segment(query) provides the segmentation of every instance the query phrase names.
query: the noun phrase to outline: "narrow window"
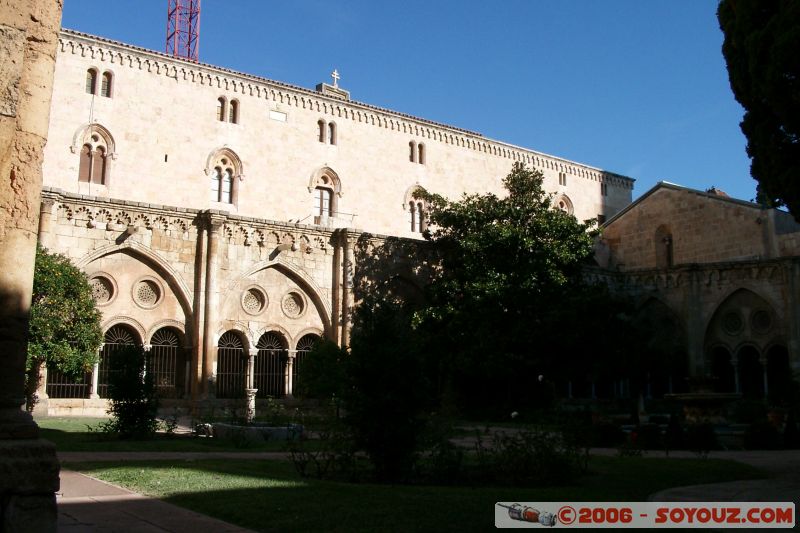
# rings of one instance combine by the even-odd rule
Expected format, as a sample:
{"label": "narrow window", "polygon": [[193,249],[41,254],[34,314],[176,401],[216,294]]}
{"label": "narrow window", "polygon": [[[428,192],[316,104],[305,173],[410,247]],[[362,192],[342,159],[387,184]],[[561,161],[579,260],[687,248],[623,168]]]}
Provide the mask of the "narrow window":
{"label": "narrow window", "polygon": [[411,220],[411,232],[417,232],[417,226],[416,221],[417,221],[415,205],[413,201],[409,203],[409,208]]}
{"label": "narrow window", "polygon": [[97,147],[92,155],[92,162],[91,183],[104,184],[105,182],[105,165],[106,159],[104,147]]}
{"label": "narrow window", "polygon": [[232,100],[230,103],[229,115],[228,120],[231,123],[238,124],[239,120],[239,102],[236,100]]}
{"label": "narrow window", "polygon": [[222,178],[222,172],[221,168],[217,167],[212,175],[211,182],[211,202],[218,202],[220,197],[220,186]]}
{"label": "narrow window", "polygon": [[226,101],[224,97],[218,98],[217,113],[217,121],[225,121],[226,111]]}
{"label": "narrow window", "polygon": [[106,97],[111,97],[112,85],[112,74],[109,72],[105,72],[102,77],[101,92],[101,96]]}
{"label": "narrow window", "polygon": [[418,146],[418,163],[424,165],[426,162],[426,155],[425,146],[422,142]]}
{"label": "narrow window", "polygon": [[86,76],[86,84],[85,89],[86,93],[91,94],[96,94],[97,75],[97,71],[93,69],[88,69]]}
{"label": "narrow window", "polygon": [[223,174],[222,181],[222,189],[220,195],[220,202],[229,204],[232,203],[232,190],[233,178],[232,173],[230,169],[226,169]]}
{"label": "narrow window", "polygon": [[657,228],[655,233],[656,261],[656,268],[668,268],[673,266],[673,237],[671,231],[667,226],[662,225]]}
{"label": "narrow window", "polygon": [[423,203],[419,202],[417,205],[417,220],[418,232],[421,233],[426,229],[425,218],[424,208]]}
{"label": "narrow window", "polygon": [[79,176],[79,182],[90,182],[91,155],[91,147],[88,143],[82,147],[80,155]]}
{"label": "narrow window", "polygon": [[329,132],[329,142],[332,146],[337,144],[337,137],[336,124],[332,122],[328,124]]}
{"label": "narrow window", "polygon": [[316,201],[319,217],[327,217],[332,216],[332,208],[331,201],[332,197],[330,189],[322,187],[316,187],[317,195]]}
{"label": "narrow window", "polygon": [[417,153],[415,141],[410,141],[409,144],[409,161],[413,163],[416,162],[416,153]]}
{"label": "narrow window", "polygon": [[326,126],[325,121],[319,119],[318,124],[318,141],[325,144]]}

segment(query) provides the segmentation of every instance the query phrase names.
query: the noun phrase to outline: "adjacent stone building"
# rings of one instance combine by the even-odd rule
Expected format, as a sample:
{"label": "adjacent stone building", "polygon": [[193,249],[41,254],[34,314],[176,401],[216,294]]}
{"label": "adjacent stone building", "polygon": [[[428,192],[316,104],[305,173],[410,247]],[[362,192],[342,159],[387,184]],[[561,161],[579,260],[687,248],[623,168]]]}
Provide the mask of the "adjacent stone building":
{"label": "adjacent stone building", "polygon": [[516,161],[542,171],[557,206],[582,219],[611,217],[631,202],[633,179],[494,140],[473,132],[353,101],[337,81],[309,90],[217,67],[195,63],[73,31],[60,32],[49,137],[44,160],[44,187],[39,237],[45,247],[68,256],[89,275],[102,316],[106,338],[99,367],[76,383],[50,370],[40,393],[40,408],[52,414],[104,413],[108,354],[121,344],[142,344],[152,353],[152,369],[163,396],[179,403],[243,398],[247,390],[257,389],[257,398],[290,396],[304,355],[320,336],[347,345],[357,240],[365,234],[416,239],[426,227],[426,207],[413,193],[420,187],[455,199],[463,193],[503,192],[501,182]]}
{"label": "adjacent stone building", "polygon": [[704,192],[662,182],[613,217],[605,224],[597,255],[602,270],[597,274],[619,291],[633,295],[639,302],[641,315],[649,316],[665,337],[675,339],[673,374],[666,377],[670,382],[652,383],[662,393],[685,389],[685,376],[712,376],[717,391],[741,393],[744,397],[759,398],[784,394],[788,378],[800,369],[800,345],[798,288],[800,284],[800,227],[788,213],[728,197],[724,192],[714,189]]}

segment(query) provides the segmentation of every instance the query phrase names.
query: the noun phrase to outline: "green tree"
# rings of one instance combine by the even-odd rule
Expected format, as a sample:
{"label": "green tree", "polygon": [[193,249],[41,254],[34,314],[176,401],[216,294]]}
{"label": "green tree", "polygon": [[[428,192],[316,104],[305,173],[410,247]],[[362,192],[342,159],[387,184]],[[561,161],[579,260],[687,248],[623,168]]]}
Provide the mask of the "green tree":
{"label": "green tree", "polygon": [[38,384],[41,366],[45,364],[71,377],[77,377],[91,369],[98,359],[97,351],[103,339],[100,323],[100,314],[95,305],[86,275],[62,255],[49,253],[39,245],[36,256],[28,346],[26,390],[28,405],[31,409]]}
{"label": "green tree", "polygon": [[800,136],[800,60],[797,55],[800,48],[800,3],[793,0],[721,0],[718,9],[718,19],[725,37],[722,49],[727,65],[731,87],[737,100],[746,110],[740,127],[748,140],[747,152],[752,161],[751,174],[758,182],[758,201],[775,206],[786,205],[795,218],[800,220]]}
{"label": "green tree", "polygon": [[443,357],[444,382],[453,388],[462,406],[473,412],[486,408],[507,413],[528,406],[546,407],[552,402],[554,382],[562,382],[577,369],[587,373],[600,359],[596,350],[615,346],[595,348],[620,330],[615,326],[617,308],[605,289],[584,282],[584,269],[592,262],[595,231],[592,222],[579,222],[574,216],[553,207],[550,195],[542,188],[543,174],[516,164],[503,182],[507,195],[466,195],[455,203],[435,194],[420,193],[430,204],[430,222],[434,230],[425,234],[441,255],[441,266],[429,289],[429,306],[417,314],[417,328],[428,341],[427,351]]}

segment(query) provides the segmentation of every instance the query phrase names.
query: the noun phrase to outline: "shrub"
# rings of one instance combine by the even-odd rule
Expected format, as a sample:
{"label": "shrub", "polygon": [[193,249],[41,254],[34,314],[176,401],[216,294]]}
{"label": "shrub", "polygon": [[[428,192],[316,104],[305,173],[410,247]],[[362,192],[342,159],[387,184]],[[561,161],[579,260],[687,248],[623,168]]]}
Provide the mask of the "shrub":
{"label": "shrub", "polygon": [[541,430],[528,430],[509,434],[495,433],[489,446],[485,447],[479,433],[476,445],[476,457],[481,471],[480,476],[499,483],[514,485],[559,485],[568,483],[584,470],[584,455],[579,448],[566,442],[560,434]]}
{"label": "shrub", "polygon": [[663,441],[661,431],[658,425],[650,423],[638,426],[636,430],[638,435],[638,444],[641,449],[647,450],[662,449],[663,447]]}
{"label": "shrub", "polygon": [[141,346],[124,346],[111,353],[108,392],[110,403],[108,412],[113,418],[100,426],[101,430],[110,433],[116,433],[122,438],[151,438],[159,428],[157,413],[158,403],[151,373],[146,372],[146,354]]}
{"label": "shrub", "polygon": [[685,432],[679,421],[677,416],[673,414],[674,415],[670,415],[668,424],[664,438],[666,450],[675,449],[682,449],[685,445]]}

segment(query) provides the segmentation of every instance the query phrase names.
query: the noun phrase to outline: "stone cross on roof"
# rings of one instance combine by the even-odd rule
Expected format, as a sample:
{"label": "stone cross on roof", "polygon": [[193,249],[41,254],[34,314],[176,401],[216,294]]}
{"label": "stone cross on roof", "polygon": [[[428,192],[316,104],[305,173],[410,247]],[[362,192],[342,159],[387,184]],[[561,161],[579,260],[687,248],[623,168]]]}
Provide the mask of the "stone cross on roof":
{"label": "stone cross on roof", "polygon": [[334,87],[338,87],[338,80],[340,79],[340,75],[336,69],[333,69],[335,70],[331,73],[331,77],[333,78],[333,85]]}

